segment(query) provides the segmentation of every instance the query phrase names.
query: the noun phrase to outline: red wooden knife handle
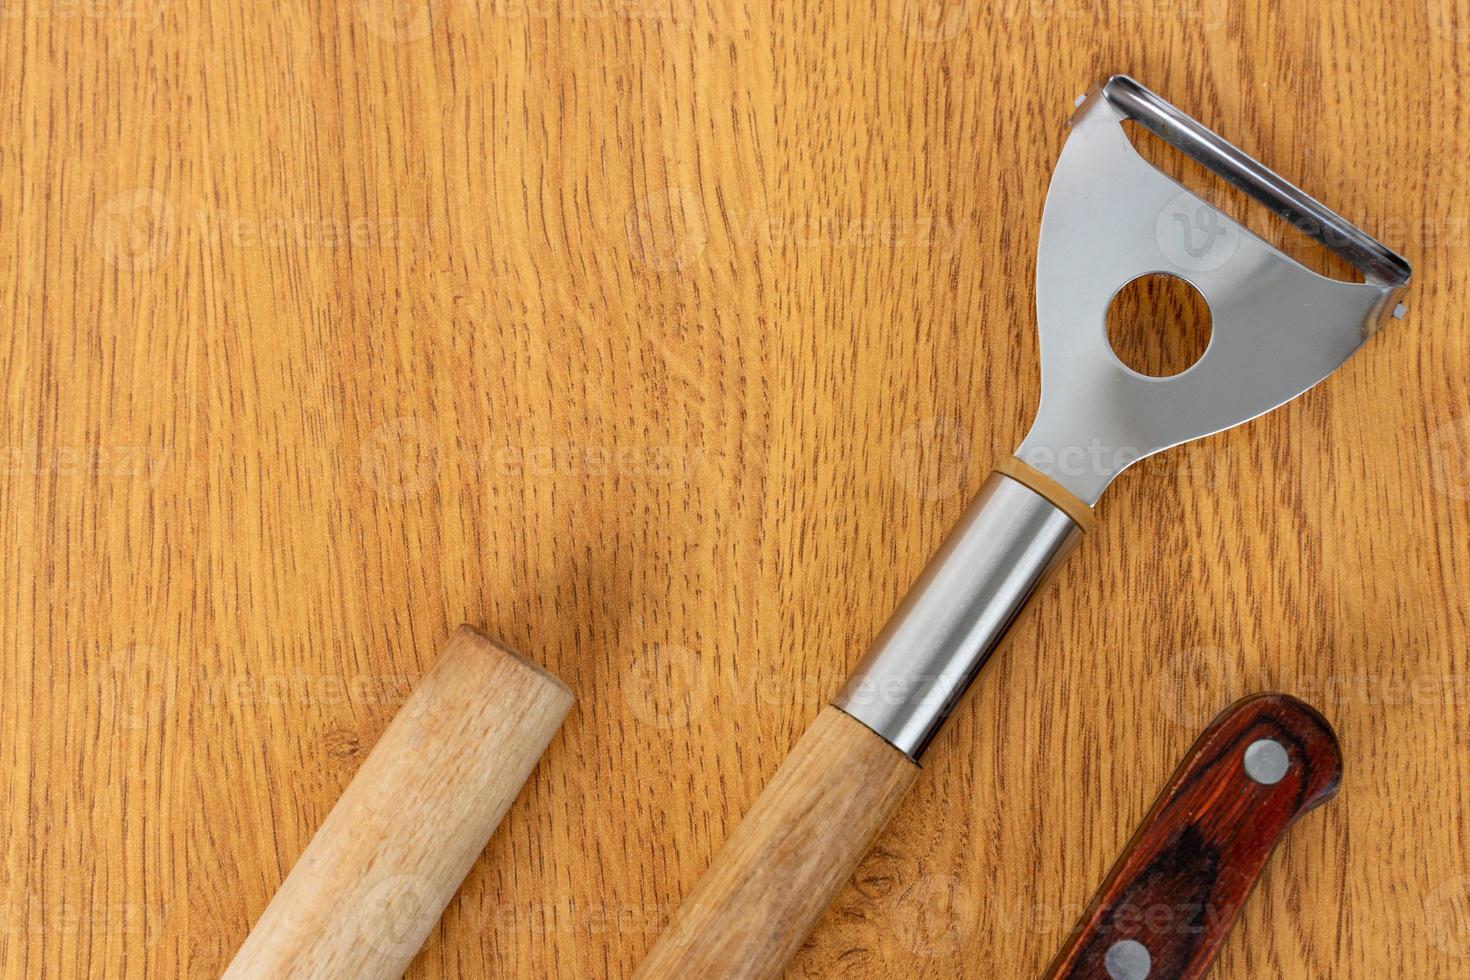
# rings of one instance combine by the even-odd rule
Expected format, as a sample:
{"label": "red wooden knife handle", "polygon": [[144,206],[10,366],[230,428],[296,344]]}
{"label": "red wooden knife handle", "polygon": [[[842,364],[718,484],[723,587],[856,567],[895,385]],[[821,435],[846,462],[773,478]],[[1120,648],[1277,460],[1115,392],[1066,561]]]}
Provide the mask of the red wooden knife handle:
{"label": "red wooden knife handle", "polygon": [[1203,977],[1215,959],[1253,885],[1279,839],[1296,819],[1336,795],[1343,764],[1335,733],[1316,709],[1283,694],[1256,694],[1235,703],[1216,718],[1196,742],[1129,843],[1046,974],[1052,980],[1080,978],[1107,980],[1171,980]]}

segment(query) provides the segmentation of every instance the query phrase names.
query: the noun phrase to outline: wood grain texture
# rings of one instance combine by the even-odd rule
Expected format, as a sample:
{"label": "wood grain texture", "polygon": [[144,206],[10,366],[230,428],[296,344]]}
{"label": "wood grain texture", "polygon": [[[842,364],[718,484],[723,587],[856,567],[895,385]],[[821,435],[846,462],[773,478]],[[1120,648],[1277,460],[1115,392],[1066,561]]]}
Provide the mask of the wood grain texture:
{"label": "wood grain texture", "polygon": [[861,723],[830,706],[819,714],[726,842],[637,971],[638,980],[680,980],[691,977],[757,980],[779,976],[885,826],[919,773],[919,767]]}
{"label": "wood grain texture", "polygon": [[1110,72],[1127,71],[1406,253],[1416,268],[1409,308],[1324,385],[1276,414],[1134,467],[1100,503],[1099,521],[926,763],[925,774],[794,961],[789,976],[983,978],[1038,976],[1199,728],[1239,695],[1274,688],[1319,705],[1338,731],[1348,765],[1341,798],[1283,842],[1215,968],[1217,978],[1463,977],[1470,959],[1470,552],[1470,329],[1470,12],[1461,1],[927,2],[475,0],[242,5],[204,0],[8,0],[0,22],[0,349],[4,470],[0,475],[0,812],[5,818],[0,976],[210,977],[222,971],[451,628],[476,621],[568,682],[580,700],[411,970],[413,977],[626,977],[885,620],[1000,455],[1017,447],[1038,402],[1032,261],[1047,182],[1075,95]]}
{"label": "wood grain texture", "polygon": [[[1209,971],[1268,858],[1293,823],[1337,794],[1344,767],[1339,746],[1331,727],[1314,708],[1286,695],[1262,693],[1240,700],[1215,719],[1192,747],[1129,842],[1047,972],[1047,980],[1081,980],[1111,975],[1107,961],[1116,943],[1132,942],[1147,952],[1150,976],[1198,980]],[[1247,761],[1254,745],[1265,740],[1284,750],[1285,768],[1262,780],[1254,779]]]}
{"label": "wood grain texture", "polygon": [[470,627],[461,626],[392,721],[304,851],[223,975],[228,980],[295,978],[322,980],[391,980],[401,977],[495,830],[568,712],[574,696],[561,681]]}

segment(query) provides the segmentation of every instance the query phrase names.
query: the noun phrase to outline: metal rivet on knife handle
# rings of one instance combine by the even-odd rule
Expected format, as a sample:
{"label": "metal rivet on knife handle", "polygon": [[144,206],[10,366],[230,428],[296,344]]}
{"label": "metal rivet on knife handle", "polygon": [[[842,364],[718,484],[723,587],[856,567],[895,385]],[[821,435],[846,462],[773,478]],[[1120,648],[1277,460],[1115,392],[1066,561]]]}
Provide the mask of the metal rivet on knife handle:
{"label": "metal rivet on knife handle", "polygon": [[1284,777],[1289,769],[1290,761],[1287,751],[1277,740],[1267,738],[1257,740],[1247,747],[1243,755],[1243,765],[1248,775],[1256,782],[1265,785],[1274,785]]}
{"label": "metal rivet on knife handle", "polygon": [[1152,960],[1147,948],[1142,943],[1132,939],[1122,939],[1109,946],[1105,959],[1105,967],[1109,980],[1147,980],[1151,972]]}
{"label": "metal rivet on knife handle", "polygon": [[[1129,78],[1115,75],[1081,102],[1052,178],[1039,237],[1036,285],[1042,389],[1036,420],[1016,453],[1024,467],[992,473],[853,674],[823,719],[822,755],[832,774],[805,789],[778,774],[779,800],[757,800],[760,834],[738,829],[690,900],[698,911],[676,915],[638,974],[644,977],[774,977],[859,861],[874,830],[872,820],[844,824],[853,802],[871,796],[875,769],[881,805],[862,809],[886,820],[905,781],[894,773],[910,773],[1079,538],[1102,491],[1130,464],[1167,448],[1237,425],[1282,404],[1327,377],[1388,319],[1410,277],[1409,264],[1378,242]],[[1212,339],[1198,362],[1178,375],[1155,379],[1128,369],[1107,343],[1106,316],[1112,298],[1127,282],[1150,273],[1174,274],[1195,286],[1211,309]],[[1133,119],[1349,260],[1365,281],[1334,281],[1309,271],[1158,171],[1136,152],[1122,127]],[[780,819],[805,821],[794,839],[770,828]],[[778,849],[782,887],[762,871]],[[795,750],[807,757],[813,748],[804,737]]]}

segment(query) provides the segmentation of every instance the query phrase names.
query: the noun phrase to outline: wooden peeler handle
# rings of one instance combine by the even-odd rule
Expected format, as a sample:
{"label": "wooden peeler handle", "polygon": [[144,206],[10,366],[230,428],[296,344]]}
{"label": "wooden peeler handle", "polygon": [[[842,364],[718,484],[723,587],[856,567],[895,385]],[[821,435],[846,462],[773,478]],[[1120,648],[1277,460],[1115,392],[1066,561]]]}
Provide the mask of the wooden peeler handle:
{"label": "wooden peeler handle", "polygon": [[1286,830],[1302,815],[1335,796],[1343,766],[1336,735],[1317,710],[1284,694],[1258,694],[1241,700],[1225,710],[1198,739],[1117,862],[1045,976],[1051,980],[1189,980],[1204,976],[1216,957],[1266,861]]}
{"label": "wooden peeler handle", "polygon": [[834,702],[806,732],[659,939],[636,975],[642,978],[759,978],[777,976],[869,849],[919,772],[919,760],[991,655],[998,651],[1083,531],[1093,525],[1092,509],[1044,475],[1016,459],[1002,460]]}
{"label": "wooden peeler handle", "polygon": [[862,724],[829,705],[804,734],[681,907],[635,975],[642,980],[704,978],[762,978],[778,976],[883,829],[920,770],[916,764]]}

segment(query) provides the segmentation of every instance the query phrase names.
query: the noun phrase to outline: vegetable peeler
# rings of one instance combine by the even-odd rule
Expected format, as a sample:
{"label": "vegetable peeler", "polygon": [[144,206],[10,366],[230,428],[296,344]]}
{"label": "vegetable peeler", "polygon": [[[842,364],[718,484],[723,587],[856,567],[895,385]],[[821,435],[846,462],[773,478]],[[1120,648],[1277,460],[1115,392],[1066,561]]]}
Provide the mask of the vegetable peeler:
{"label": "vegetable peeler", "polygon": [[[1035,422],[1013,457],[1002,459],[836,698],[812,723],[675,916],[640,968],[639,977],[770,977],[780,972],[896,809],[933,741],[1044,585],[1095,521],[1092,507],[1126,466],[1170,447],[1238,425],[1282,404],[1322,381],[1395,314],[1412,270],[1403,258],[1130,78],[1114,76],[1080,100],[1052,178],[1041,225],[1036,273],[1042,392]],[[1135,278],[1160,273],[1179,276],[1199,291],[1210,309],[1213,333],[1199,361],[1175,376],[1156,378],[1137,373],[1120,362],[1106,339],[1106,315],[1113,297]],[[1153,167],[1134,149],[1123,127],[1130,120],[1143,126],[1351,263],[1362,281],[1335,280],[1309,270]]]}

